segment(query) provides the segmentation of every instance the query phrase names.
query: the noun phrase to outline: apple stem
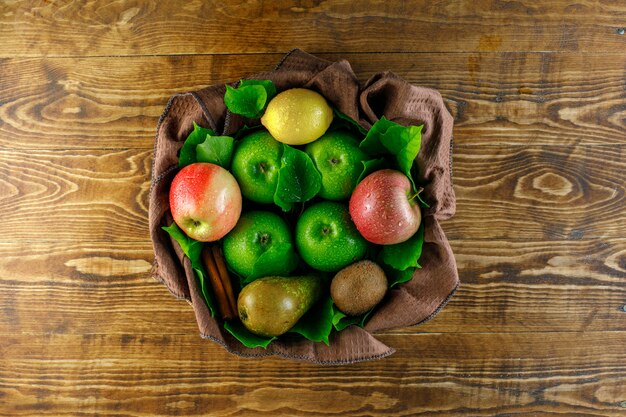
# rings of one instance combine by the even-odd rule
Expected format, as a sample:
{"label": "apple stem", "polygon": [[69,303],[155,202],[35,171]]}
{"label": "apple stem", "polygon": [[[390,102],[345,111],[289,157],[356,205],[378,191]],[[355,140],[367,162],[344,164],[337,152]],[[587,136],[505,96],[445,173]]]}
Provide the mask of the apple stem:
{"label": "apple stem", "polygon": [[424,188],[422,187],[420,187],[418,191],[411,196],[409,198],[409,202],[413,203],[414,201],[420,193],[424,191]]}

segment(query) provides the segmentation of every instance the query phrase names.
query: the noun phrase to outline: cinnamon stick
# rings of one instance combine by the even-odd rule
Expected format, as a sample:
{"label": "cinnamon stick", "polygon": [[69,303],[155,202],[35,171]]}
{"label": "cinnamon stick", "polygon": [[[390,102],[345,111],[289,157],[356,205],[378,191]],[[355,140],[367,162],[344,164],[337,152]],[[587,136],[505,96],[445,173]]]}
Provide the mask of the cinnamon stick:
{"label": "cinnamon stick", "polygon": [[215,262],[226,294],[227,300],[231,310],[236,317],[237,314],[237,305],[232,286],[231,280],[221,248],[217,245],[212,245],[211,247]]}
{"label": "cinnamon stick", "polygon": [[218,309],[221,317],[228,320],[234,318],[234,312],[231,308],[215,260],[211,248],[207,246],[205,246],[202,251],[202,259],[208,274],[208,277],[214,293]]}

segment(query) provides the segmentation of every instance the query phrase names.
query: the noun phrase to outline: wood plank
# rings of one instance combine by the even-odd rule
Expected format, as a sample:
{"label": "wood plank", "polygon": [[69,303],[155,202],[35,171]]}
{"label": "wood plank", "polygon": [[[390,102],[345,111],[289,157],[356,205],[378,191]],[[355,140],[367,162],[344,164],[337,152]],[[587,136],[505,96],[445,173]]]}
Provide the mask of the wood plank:
{"label": "wood plank", "polygon": [[[524,146],[456,146],[454,156],[454,186],[457,197],[457,216],[444,223],[444,228],[450,239],[560,240],[622,237],[626,224],[626,213],[623,209],[626,196],[626,147],[622,145],[597,145],[591,150],[584,146],[569,147],[528,145]],[[8,242],[53,241],[144,241],[148,240],[147,215],[151,151],[113,150],[19,151],[0,151],[0,215],[4,221],[0,224],[0,241]]]}
{"label": "wood plank", "polygon": [[[124,58],[123,63],[109,58],[40,60],[34,59],[0,61],[0,89],[3,93],[0,109],[0,146],[26,148],[129,148],[152,149],[157,122],[170,96],[177,93],[199,89],[211,84],[233,81],[232,75],[244,69],[240,60],[229,60],[226,56],[214,61],[210,56],[197,64],[188,57],[160,57],[148,57]],[[272,68],[280,55],[265,57],[261,55],[254,57],[246,66],[254,72]]]}
{"label": "wood plank", "polygon": [[417,415],[456,416],[532,415],[611,416],[624,415],[623,401],[626,396],[626,332],[606,333],[585,333],[457,335],[401,335],[384,337],[383,341],[397,348],[397,354],[380,361],[331,368],[270,358],[244,359],[232,356],[218,346],[192,336],[100,335],[51,335],[7,337],[0,339],[0,399],[0,411],[15,416],[34,415],[44,416],[109,415],[147,416],[173,415],[248,415],[263,416],[288,415],[413,416]]}
{"label": "wood plank", "polygon": [[569,239],[623,237],[626,229],[626,147],[620,146],[570,147],[530,145],[504,148],[496,145],[478,147],[456,146],[454,156],[454,186],[457,197],[457,215],[443,225],[446,232],[451,238],[491,238],[556,240]]}
{"label": "wood plank", "polygon": [[[626,239],[533,242],[457,240],[451,242],[456,257],[462,284],[458,292],[437,318],[421,326],[390,330],[384,334],[483,332],[626,331],[626,288],[623,284],[626,277]],[[170,295],[164,286],[148,277],[153,255],[150,243],[117,242],[100,244],[80,241],[71,243],[0,243],[0,312],[0,335],[31,334],[130,334],[134,333],[167,335],[178,334],[199,334],[191,307]]]}
{"label": "wood plank", "polygon": [[125,241],[148,241],[148,193],[152,151],[96,150],[85,151],[73,150],[69,151],[44,151],[40,153],[17,151],[0,152],[0,212],[7,216],[0,229],[1,240],[5,241]]}
{"label": "wood plank", "polygon": [[[520,144],[601,144],[626,142],[626,55],[501,53],[495,54],[342,54],[321,54],[328,60],[349,59],[359,79],[364,81],[375,73],[390,69],[414,84],[439,89],[455,117],[455,140],[459,144],[481,146],[487,144],[515,145]],[[152,148],[156,124],[168,98],[175,93],[194,90],[209,85],[233,81],[237,78],[272,68],[281,56],[260,54],[225,56],[157,56],[124,58],[123,63],[106,58],[74,59],[0,59],[0,90],[4,91],[0,104],[0,148],[40,149],[97,148]]]}
{"label": "wood plank", "polygon": [[616,54],[624,48],[625,39],[616,30],[624,25],[626,12],[619,2],[581,0],[577,2],[557,1],[539,3],[528,1],[504,2],[493,0],[435,3],[423,0],[404,2],[369,2],[367,8],[350,1],[292,3],[287,1],[236,3],[214,1],[202,2],[188,2],[182,7],[176,3],[153,5],[129,0],[118,2],[83,0],[59,4],[55,2],[3,2],[0,7],[0,57],[21,56],[70,56],[163,54],[244,53],[284,52],[296,45],[309,51],[368,52],[388,51],[411,52],[521,51],[590,51]]}

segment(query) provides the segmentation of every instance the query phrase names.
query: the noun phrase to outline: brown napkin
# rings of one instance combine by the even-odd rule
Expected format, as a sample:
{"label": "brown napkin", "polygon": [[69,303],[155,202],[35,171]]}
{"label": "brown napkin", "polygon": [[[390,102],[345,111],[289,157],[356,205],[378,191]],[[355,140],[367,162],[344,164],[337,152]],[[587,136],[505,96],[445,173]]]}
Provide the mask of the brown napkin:
{"label": "brown napkin", "polygon": [[451,146],[453,119],[447,110],[439,93],[433,90],[411,85],[390,72],[376,74],[364,84],[360,84],[347,61],[331,62],[320,59],[296,49],[287,54],[273,71],[257,74],[248,78],[273,80],[279,91],[295,87],[306,87],[320,92],[334,106],[368,128],[381,116],[404,125],[424,124],[421,149],[417,161],[419,168],[418,182],[425,186],[424,197],[431,207],[425,211],[425,241],[420,261],[422,268],[417,270],[412,280],[390,291],[364,329],[352,326],[331,335],[330,346],[288,335],[264,348],[248,349],[226,332],[217,319],[212,318],[203,300],[188,259],[183,256],[180,247],[160,227],[171,223],[168,196],[170,183],[177,171],[177,153],[193,126],[194,121],[221,134],[234,134],[246,121],[243,117],[229,113],[223,102],[225,86],[217,85],[190,93],[175,95],[170,99],[158,124],[155,142],[149,212],[149,226],[155,253],[153,275],[165,284],[175,296],[189,301],[193,307],[202,337],[215,341],[232,353],[247,357],[276,356],[325,364],[343,364],[386,357],[395,351],[373,337],[370,332],[422,323],[433,317],[447,302],[458,288],[459,282],[454,256],[438,221],[452,217],[455,211],[455,198],[451,182]]}

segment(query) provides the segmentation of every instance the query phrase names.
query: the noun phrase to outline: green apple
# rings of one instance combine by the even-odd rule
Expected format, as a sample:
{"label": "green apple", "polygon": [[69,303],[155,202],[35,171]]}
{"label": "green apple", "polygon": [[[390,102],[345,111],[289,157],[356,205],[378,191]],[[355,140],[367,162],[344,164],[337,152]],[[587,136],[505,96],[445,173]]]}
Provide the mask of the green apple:
{"label": "green apple", "polygon": [[307,145],[304,151],[310,156],[321,175],[322,183],[319,196],[325,199],[334,200],[341,200],[349,198],[356,185],[363,168],[362,161],[367,160],[368,156],[359,148],[359,139],[354,135],[345,131],[332,131],[325,134],[318,140]]}
{"label": "green apple", "polygon": [[240,140],[234,152],[231,169],[233,175],[239,184],[243,196],[255,202],[262,203],[273,203],[273,197],[277,186],[278,174],[281,164],[282,144],[277,141],[266,131],[257,131],[246,136]]}
{"label": "green apple", "polygon": [[294,270],[298,263],[298,259],[293,247],[291,233],[287,223],[280,217],[272,212],[258,211],[243,213],[232,231],[226,235],[223,241],[223,251],[226,262],[234,271],[248,280],[262,276],[277,275],[288,275]]}
{"label": "green apple", "polygon": [[297,222],[295,232],[296,246],[303,260],[311,267],[325,272],[334,272],[364,257],[368,244],[366,240],[362,237],[352,222],[347,205],[327,201],[316,204],[305,210]]}

